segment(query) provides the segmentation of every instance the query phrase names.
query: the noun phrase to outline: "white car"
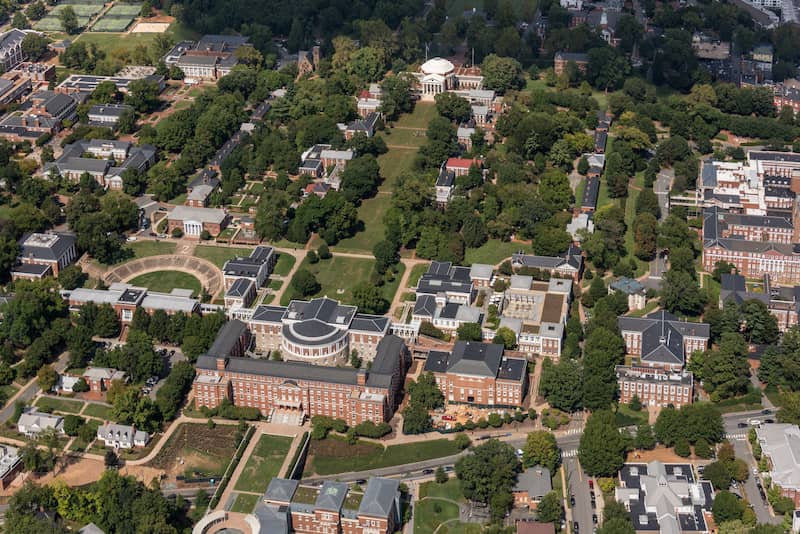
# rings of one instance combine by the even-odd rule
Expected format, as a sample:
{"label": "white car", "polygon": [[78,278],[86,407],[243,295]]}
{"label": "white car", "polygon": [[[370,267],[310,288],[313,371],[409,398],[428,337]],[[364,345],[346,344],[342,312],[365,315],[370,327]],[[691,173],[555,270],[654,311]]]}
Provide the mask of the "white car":
{"label": "white car", "polygon": [[127,237],[126,241],[130,242],[134,242],[137,241],[137,237],[135,236],[131,236]]}
{"label": "white car", "polygon": [[750,425],[756,427],[761,427],[759,426],[763,423],[760,420],[756,419],[752,419],[748,421]]}
{"label": "white car", "polygon": [[752,469],[752,471],[753,475],[757,476],[759,474],[759,470],[758,467],[754,466]]}

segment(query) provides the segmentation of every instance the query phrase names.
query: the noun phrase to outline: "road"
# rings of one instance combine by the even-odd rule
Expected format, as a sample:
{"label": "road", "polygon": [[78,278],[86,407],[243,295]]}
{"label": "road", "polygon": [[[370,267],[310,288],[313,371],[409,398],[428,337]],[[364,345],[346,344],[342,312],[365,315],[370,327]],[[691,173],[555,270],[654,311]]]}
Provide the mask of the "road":
{"label": "road", "polygon": [[[0,411],[0,423],[4,423],[10,419],[14,413],[14,408],[17,401],[21,401],[27,404],[30,401],[41,391],[36,380],[37,379],[33,379],[26,384],[7,404],[7,406]],[[54,367],[57,372],[61,373],[65,370],[69,356],[69,352],[65,352],[60,355],[58,360],[55,362]]]}
{"label": "road", "polygon": [[[573,525],[570,525],[570,530],[573,534],[584,533],[590,533],[593,529],[592,515],[595,511],[591,508],[590,493],[587,476],[583,472],[576,456],[571,456],[564,459],[563,463],[567,473],[568,499],[570,495],[574,495],[575,499],[575,506],[571,507]],[[573,526],[576,521],[579,527],[576,531]]]}
{"label": "road", "polygon": [[653,187],[655,193],[658,199],[659,205],[661,212],[661,216],[660,220],[663,221],[669,214],[669,192],[674,179],[674,171],[671,169],[666,169],[659,172]]}

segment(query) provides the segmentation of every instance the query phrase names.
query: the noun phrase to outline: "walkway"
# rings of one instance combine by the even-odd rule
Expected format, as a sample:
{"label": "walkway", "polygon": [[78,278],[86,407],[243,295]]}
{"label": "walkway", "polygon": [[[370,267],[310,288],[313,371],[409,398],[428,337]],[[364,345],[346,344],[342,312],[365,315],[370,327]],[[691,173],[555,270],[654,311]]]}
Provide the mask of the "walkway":
{"label": "walkway", "polygon": [[205,289],[213,298],[223,290],[223,279],[221,270],[211,262],[201,258],[179,254],[163,255],[151,256],[137,259],[112,268],[104,276],[105,283],[125,282],[142,274],[159,271],[179,271],[188,273],[198,278]]}

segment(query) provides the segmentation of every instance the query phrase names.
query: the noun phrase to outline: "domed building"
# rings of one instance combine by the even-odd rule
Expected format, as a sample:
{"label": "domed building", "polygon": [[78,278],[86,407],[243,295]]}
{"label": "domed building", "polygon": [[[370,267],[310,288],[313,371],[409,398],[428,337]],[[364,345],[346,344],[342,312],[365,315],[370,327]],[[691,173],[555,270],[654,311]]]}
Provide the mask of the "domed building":
{"label": "domed building", "polygon": [[423,100],[432,100],[436,94],[453,91],[464,91],[483,88],[483,77],[480,73],[480,69],[476,67],[466,68],[454,64],[449,60],[439,57],[435,57],[424,62],[414,75]]}

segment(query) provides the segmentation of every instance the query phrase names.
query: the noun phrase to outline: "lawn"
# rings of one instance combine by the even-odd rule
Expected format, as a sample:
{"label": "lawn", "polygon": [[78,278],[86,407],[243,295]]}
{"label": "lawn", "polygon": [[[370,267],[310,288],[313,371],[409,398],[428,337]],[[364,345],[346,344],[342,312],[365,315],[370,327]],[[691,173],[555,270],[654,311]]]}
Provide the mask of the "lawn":
{"label": "lawn", "polygon": [[438,529],[436,534],[480,534],[483,532],[483,528],[480,524],[473,523],[453,522],[443,526]]}
{"label": "lawn", "polygon": [[711,302],[716,303],[719,301],[720,287],[720,283],[715,280],[712,275],[707,274],[703,274],[702,277],[703,287],[708,289]]}
{"label": "lawn", "polygon": [[358,217],[364,224],[364,230],[357,233],[352,237],[340,241],[333,249],[333,251],[364,253],[371,254],[374,247],[377,243],[384,239],[384,230],[383,217],[385,213],[391,206],[391,195],[387,194],[379,194],[374,197],[363,201],[358,210]]}
{"label": "lawn", "polygon": [[415,506],[414,521],[414,526],[413,530],[414,534],[432,534],[441,523],[459,518],[459,508],[456,504],[436,499],[426,499],[417,502]]}
{"label": "lawn", "polygon": [[658,307],[660,303],[659,299],[652,299],[646,304],[644,308],[640,310],[636,310],[629,313],[626,315],[633,317],[642,317],[647,315],[653,311]]}
{"label": "lawn", "polygon": [[389,128],[380,133],[380,137],[382,137],[387,145],[397,146],[420,147],[426,142],[426,136],[424,130],[400,128]]}
{"label": "lawn", "polygon": [[414,288],[417,286],[419,280],[424,273],[426,273],[429,268],[429,264],[418,264],[413,267],[409,275],[407,287]]}
{"label": "lawn", "polygon": [[632,426],[648,422],[648,412],[644,408],[638,412],[632,410],[628,405],[620,404],[616,413],[616,423],[618,427]]}
{"label": "lawn", "polygon": [[88,403],[82,414],[82,415],[99,418],[100,419],[106,420],[111,418],[112,407],[100,404]]}
{"label": "lawn", "polygon": [[0,405],[1,406],[17,392],[21,388],[13,383],[4,386],[0,386],[0,399],[5,399]]}
{"label": "lawn", "polygon": [[259,500],[259,496],[250,494],[239,493],[229,511],[247,514],[252,512]]}
{"label": "lawn", "polygon": [[138,45],[142,45],[149,46],[155,39],[158,34],[154,33],[130,33],[126,34],[106,32],[84,32],[75,40],[87,44],[94,44],[99,50],[104,52],[108,56],[126,52],[131,50]]}
{"label": "lawn", "polygon": [[429,122],[438,115],[435,104],[428,102],[418,102],[415,106],[413,112],[410,114],[405,114],[400,117],[394,125],[398,127],[411,128],[427,129]]}
{"label": "lawn", "polygon": [[191,289],[193,296],[197,296],[201,292],[202,288],[201,282],[194,276],[190,274],[178,271],[157,271],[140,275],[130,280],[129,283],[136,286],[145,287],[152,291],[159,292],[170,293],[174,288]]}
{"label": "lawn", "polygon": [[287,276],[290,272],[296,261],[296,258],[290,254],[279,253],[275,266],[273,270],[273,273],[280,276]]}
{"label": "lawn", "polygon": [[292,438],[284,436],[274,436],[265,434],[260,437],[255,448],[249,458],[235,485],[235,490],[255,492],[260,494],[264,492],[270,480],[278,475],[292,442]]}
{"label": "lawn", "polygon": [[414,159],[417,151],[413,146],[407,149],[397,148],[393,148],[378,157],[378,161],[380,168],[380,173],[384,181],[379,188],[379,191],[391,191],[398,176],[412,169]]}
{"label": "lawn", "polygon": [[[306,269],[315,275],[321,287],[317,293],[308,298],[327,295],[328,297],[348,302],[352,302],[354,288],[360,283],[369,281],[369,277],[374,267],[374,260],[344,257],[335,255],[331,259],[319,261],[315,264],[311,264],[305,258],[298,269]],[[281,305],[286,305],[294,296],[291,286],[284,294],[281,300]]]}
{"label": "lawn", "polygon": [[466,248],[464,265],[469,265],[476,263],[495,265],[500,263],[505,259],[511,256],[512,254],[521,250],[527,252],[531,252],[531,246],[516,242],[506,242],[495,239],[491,239],[479,248]]}
{"label": "lawn", "polygon": [[143,241],[130,242],[125,244],[124,248],[131,250],[134,254],[134,258],[139,258],[158,255],[170,254],[174,254],[176,249],[176,243],[173,242],[163,241],[143,240]]}
{"label": "lawn", "polygon": [[364,471],[421,461],[453,455],[460,452],[453,440],[439,439],[391,446],[387,447],[371,442],[361,442],[351,446],[345,440],[332,435],[324,440],[311,442],[309,453],[308,469],[312,472],[322,476],[354,471]]}
{"label": "lawn", "polygon": [[432,481],[421,484],[419,492],[419,498],[432,497],[439,497],[459,502],[467,502],[463,494],[460,482],[456,477],[452,477],[445,484],[441,484]]}
{"label": "lawn", "polygon": [[59,412],[71,414],[76,414],[80,412],[84,404],[82,401],[71,400],[51,397],[40,397],[34,405],[41,410],[47,412]]}
{"label": "lawn", "polygon": [[222,268],[225,262],[237,256],[249,256],[253,249],[245,248],[220,247],[203,245],[197,245],[194,252],[194,256],[202,258],[214,263],[217,267]]}

